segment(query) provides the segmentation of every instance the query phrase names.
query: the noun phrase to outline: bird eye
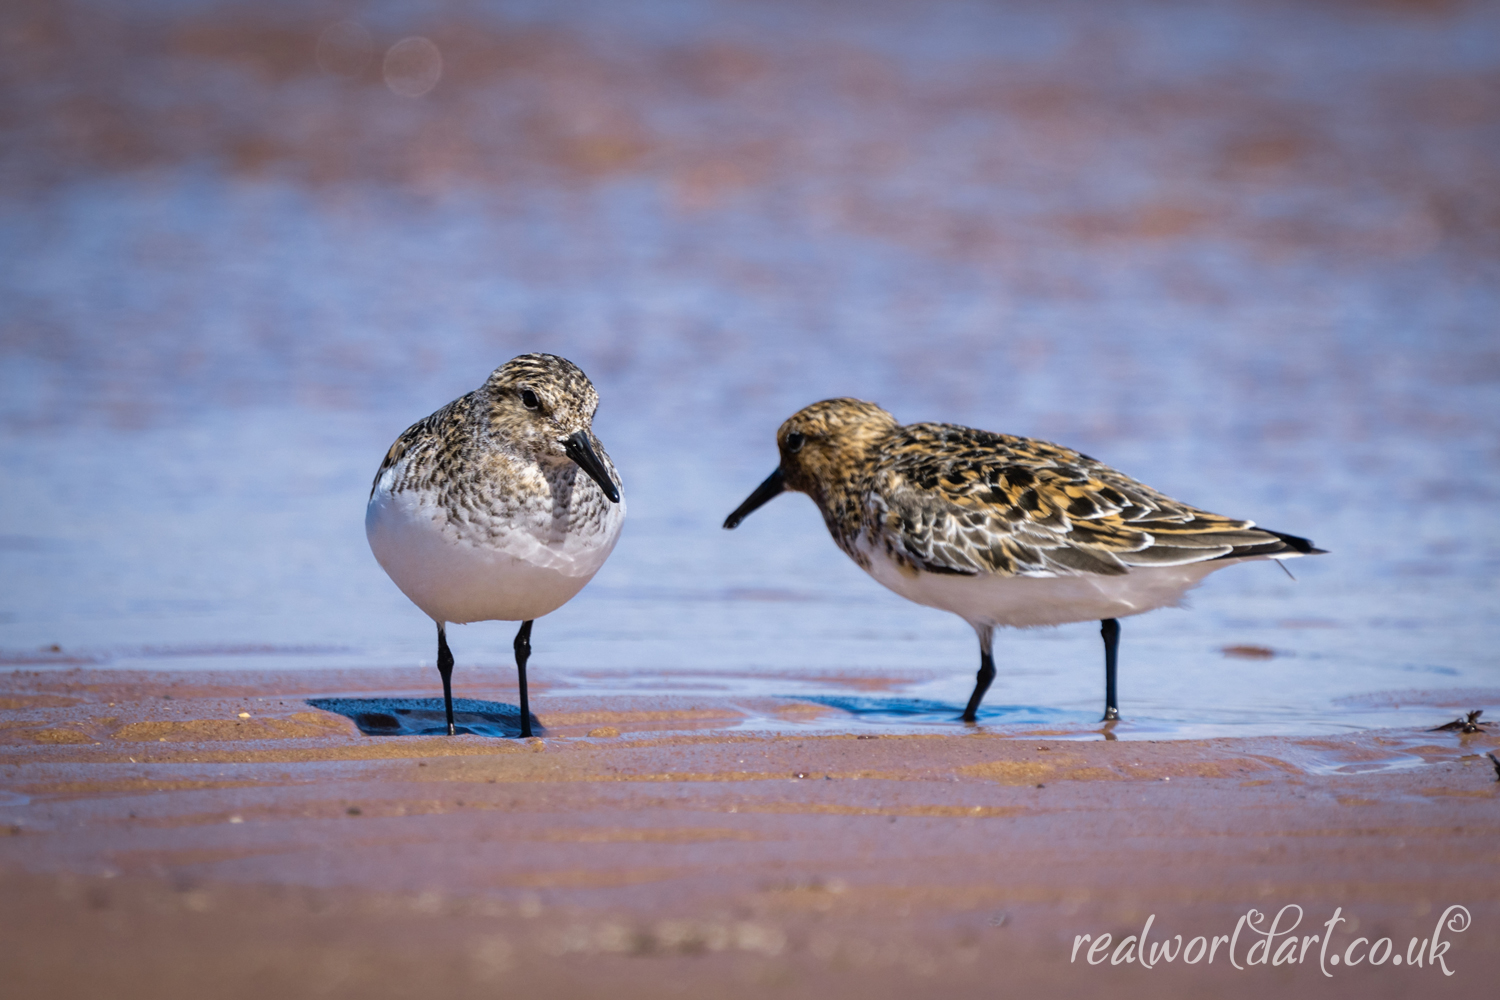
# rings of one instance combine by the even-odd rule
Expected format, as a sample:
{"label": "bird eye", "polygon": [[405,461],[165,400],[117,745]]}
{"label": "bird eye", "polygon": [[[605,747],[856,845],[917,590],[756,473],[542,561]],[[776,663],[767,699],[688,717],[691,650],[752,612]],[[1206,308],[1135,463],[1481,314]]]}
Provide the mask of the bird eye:
{"label": "bird eye", "polygon": [[535,392],[529,389],[523,389],[520,394],[523,404],[527,409],[536,410],[540,409],[540,402],[538,397]]}
{"label": "bird eye", "polygon": [[785,443],[786,450],[790,453],[796,453],[802,448],[805,442],[805,436],[799,432],[792,432],[787,435]]}

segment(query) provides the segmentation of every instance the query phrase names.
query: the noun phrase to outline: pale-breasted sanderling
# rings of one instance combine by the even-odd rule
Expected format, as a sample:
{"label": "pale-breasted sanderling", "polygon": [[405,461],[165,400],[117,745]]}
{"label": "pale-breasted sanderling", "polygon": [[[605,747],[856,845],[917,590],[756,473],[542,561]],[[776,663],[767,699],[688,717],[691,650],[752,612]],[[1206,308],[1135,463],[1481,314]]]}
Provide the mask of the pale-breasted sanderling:
{"label": "pale-breasted sanderling", "polygon": [[390,448],[375,478],[366,513],[367,538],[375,557],[401,591],[438,624],[437,665],[443,684],[449,734],[455,733],[451,684],[454,661],[446,640],[446,624],[493,620],[522,621],[514,646],[520,693],[521,736],[531,736],[526,670],[533,621],[565,604],[587,584],[613,550],[626,514],[613,464],[590,428],[599,397],[588,377],[571,362],[550,354],[521,355],[495,370],[480,388],[450,403],[405,431]]}
{"label": "pale-breasted sanderling", "polygon": [[992,636],[995,626],[1030,627],[1099,620],[1106,652],[1106,721],[1119,719],[1115,682],[1120,618],[1175,604],[1210,573],[1236,561],[1321,554],[1307,539],[1253,527],[1253,522],[1211,514],[1172,499],[1076,451],[1041,441],[934,422],[900,426],[891,414],[871,403],[842,397],[812,404],[790,417],[777,432],[781,465],[723,523],[728,530],[783,490],[804,492],[814,499],[837,545],[880,584],[917,603],[953,612],[968,621],[978,634],[982,666],[962,719],[971,722],[993,677]]}

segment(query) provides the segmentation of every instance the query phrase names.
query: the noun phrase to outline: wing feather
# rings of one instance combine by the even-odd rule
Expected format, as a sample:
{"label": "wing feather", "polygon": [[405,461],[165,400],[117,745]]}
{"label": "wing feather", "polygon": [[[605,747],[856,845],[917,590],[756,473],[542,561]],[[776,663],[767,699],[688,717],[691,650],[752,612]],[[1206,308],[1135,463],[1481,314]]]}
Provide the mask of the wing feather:
{"label": "wing feather", "polygon": [[[411,426],[399,436],[389,449],[372,483],[371,493],[372,497],[386,471],[408,457],[413,460],[407,463],[410,467],[438,447],[443,440],[442,430],[446,425],[461,423],[468,419],[474,393],[470,393],[451,402]],[[414,482],[433,476],[436,463],[427,462],[422,472],[414,474],[409,467],[403,478]],[[463,442],[468,438],[454,435],[451,440]]]}
{"label": "wing feather", "polygon": [[1136,566],[1171,566],[1214,559],[1309,551],[1309,542],[1254,528],[1253,522],[1223,517],[1176,501],[1076,451],[1040,441],[943,424],[916,424],[898,429],[884,449],[868,495],[867,515],[897,559],[931,572],[971,575],[1119,575]]}

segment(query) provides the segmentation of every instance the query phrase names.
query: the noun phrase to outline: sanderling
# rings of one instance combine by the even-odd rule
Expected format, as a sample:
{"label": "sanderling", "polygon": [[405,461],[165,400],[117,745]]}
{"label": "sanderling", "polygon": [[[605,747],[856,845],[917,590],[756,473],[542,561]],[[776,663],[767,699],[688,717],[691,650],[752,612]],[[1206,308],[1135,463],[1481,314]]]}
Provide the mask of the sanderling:
{"label": "sanderling", "polygon": [[723,523],[728,530],[783,490],[811,495],[838,547],[881,584],[916,603],[953,612],[968,621],[978,634],[982,663],[963,719],[971,723],[993,678],[992,637],[995,626],[1030,627],[1099,620],[1105,647],[1107,721],[1119,719],[1115,682],[1120,618],[1175,604],[1210,573],[1233,562],[1322,553],[1307,540],[1202,511],[1168,497],[1076,451],[1041,441],[939,423],[898,424],[892,415],[872,403],[842,397],[816,403],[794,414],[777,431],[781,465]]}
{"label": "sanderling", "polygon": [[531,736],[526,671],[533,621],[565,604],[588,583],[612,551],[626,515],[613,466],[590,426],[598,404],[598,393],[583,371],[562,357],[528,353],[496,369],[479,389],[451,402],[404,432],[390,448],[375,478],[366,513],[367,538],[377,560],[398,587],[438,625],[438,667],[443,683],[449,734],[455,733],[451,684],[454,661],[446,640],[445,624],[493,620],[522,621],[514,646],[519,679],[522,737]]}

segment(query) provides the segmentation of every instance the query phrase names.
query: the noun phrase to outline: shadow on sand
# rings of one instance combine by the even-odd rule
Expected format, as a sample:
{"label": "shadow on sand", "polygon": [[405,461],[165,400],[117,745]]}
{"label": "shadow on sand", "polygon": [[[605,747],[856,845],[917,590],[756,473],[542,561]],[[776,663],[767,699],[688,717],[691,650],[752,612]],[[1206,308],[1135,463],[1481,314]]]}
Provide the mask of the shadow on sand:
{"label": "shadow on sand", "polygon": [[[342,715],[352,720],[364,735],[379,736],[447,735],[445,706],[442,699],[380,698],[316,698],[306,701],[310,706]],[[455,733],[500,738],[515,738],[520,735],[521,721],[519,710],[514,706],[495,702],[456,698],[454,702]],[[543,730],[533,714],[531,723],[533,735],[541,735]]]}

